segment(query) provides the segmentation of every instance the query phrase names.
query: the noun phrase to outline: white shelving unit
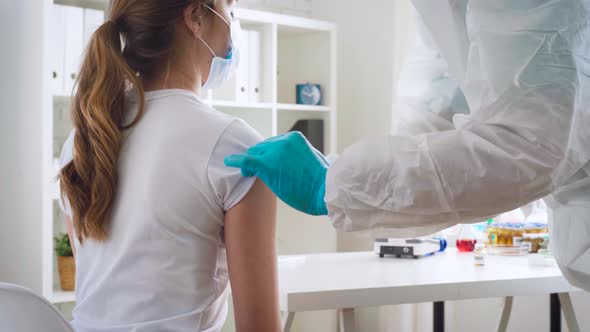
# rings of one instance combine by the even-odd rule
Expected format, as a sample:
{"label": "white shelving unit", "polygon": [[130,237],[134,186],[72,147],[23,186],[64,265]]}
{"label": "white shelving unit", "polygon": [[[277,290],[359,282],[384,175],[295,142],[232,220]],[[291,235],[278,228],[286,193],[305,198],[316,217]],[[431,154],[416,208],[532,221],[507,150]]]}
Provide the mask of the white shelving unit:
{"label": "white shelving unit", "polygon": [[[236,81],[232,80],[219,90],[205,92],[202,98],[213,107],[222,112],[242,118],[266,137],[287,132],[298,119],[324,119],[325,153],[336,152],[337,76],[336,53],[337,27],[331,23],[304,18],[238,8],[234,13],[241,21],[243,29],[258,32],[260,37],[259,97],[255,102],[238,101],[236,94]],[[53,238],[56,233],[64,231],[62,218],[57,203],[59,188],[54,180],[56,175],[54,161],[71,127],[68,114],[71,98],[67,92],[55,92],[55,70],[49,56],[43,56],[43,67],[43,170],[42,271],[42,293],[51,303],[75,302],[74,293],[61,291],[58,286],[56,260],[53,248]],[[48,54],[54,51],[54,5],[106,11],[108,0],[43,0],[44,23],[43,50]],[[295,104],[296,84],[307,83],[321,84],[323,105],[318,106],[300,105]],[[72,74],[63,72],[63,78]]]}
{"label": "white shelving unit", "polygon": [[323,106],[307,105],[285,104],[278,104],[276,108],[280,111],[295,111],[316,112],[331,112],[332,108],[328,106]]}

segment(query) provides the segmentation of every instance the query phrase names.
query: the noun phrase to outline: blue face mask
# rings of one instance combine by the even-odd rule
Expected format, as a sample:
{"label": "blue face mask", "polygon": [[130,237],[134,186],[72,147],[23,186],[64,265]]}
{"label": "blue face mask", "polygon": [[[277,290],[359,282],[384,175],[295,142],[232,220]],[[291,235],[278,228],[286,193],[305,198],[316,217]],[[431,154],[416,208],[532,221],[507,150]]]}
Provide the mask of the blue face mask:
{"label": "blue face mask", "polygon": [[203,85],[203,89],[214,89],[218,88],[234,74],[239,64],[240,55],[239,52],[238,42],[241,35],[241,27],[238,20],[234,20],[231,24],[220,14],[212,8],[208,6],[205,6],[208,8],[216,15],[226,23],[230,29],[231,43],[231,48],[228,55],[225,58],[217,56],[211,47],[200,36],[199,39],[210,51],[213,57],[208,77],[206,81]]}

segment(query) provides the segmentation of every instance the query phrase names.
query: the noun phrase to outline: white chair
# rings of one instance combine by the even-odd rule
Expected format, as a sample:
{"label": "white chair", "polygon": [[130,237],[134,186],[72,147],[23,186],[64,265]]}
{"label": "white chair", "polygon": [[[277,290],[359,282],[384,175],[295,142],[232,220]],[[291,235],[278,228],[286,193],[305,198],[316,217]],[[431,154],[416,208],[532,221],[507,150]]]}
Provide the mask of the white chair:
{"label": "white chair", "polygon": [[74,332],[73,328],[68,322],[54,306],[46,300],[26,288],[10,284],[0,283],[0,330],[4,331],[19,332],[30,332],[34,331],[55,332]]}

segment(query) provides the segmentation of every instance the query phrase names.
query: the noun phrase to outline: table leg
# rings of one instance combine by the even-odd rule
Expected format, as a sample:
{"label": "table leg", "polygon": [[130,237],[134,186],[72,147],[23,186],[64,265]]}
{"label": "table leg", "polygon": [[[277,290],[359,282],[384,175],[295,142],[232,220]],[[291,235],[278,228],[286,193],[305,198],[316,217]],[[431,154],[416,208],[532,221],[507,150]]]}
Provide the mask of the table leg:
{"label": "table leg", "polygon": [[550,297],[550,331],[553,332],[561,332],[561,318],[560,303],[559,298],[557,294],[551,294]]}
{"label": "table leg", "polygon": [[289,332],[292,326],[293,321],[295,313],[293,312],[281,312],[282,327],[282,331],[285,332]]}
{"label": "table leg", "polygon": [[339,310],[339,328],[340,328],[339,332],[354,332],[356,327],[355,326],[355,316],[354,309],[352,308],[347,308]]}
{"label": "table leg", "polygon": [[504,298],[503,308],[500,317],[497,330],[499,332],[506,332],[508,323],[510,318],[512,308],[513,304],[513,298],[512,296],[508,296]]}
{"label": "table leg", "polygon": [[433,305],[433,331],[436,332],[444,332],[445,328],[445,305],[444,301],[439,301],[441,302],[434,302]]}
{"label": "table leg", "polygon": [[558,296],[561,307],[563,311],[567,326],[570,332],[579,332],[580,330],[575,314],[569,293],[559,293]]}

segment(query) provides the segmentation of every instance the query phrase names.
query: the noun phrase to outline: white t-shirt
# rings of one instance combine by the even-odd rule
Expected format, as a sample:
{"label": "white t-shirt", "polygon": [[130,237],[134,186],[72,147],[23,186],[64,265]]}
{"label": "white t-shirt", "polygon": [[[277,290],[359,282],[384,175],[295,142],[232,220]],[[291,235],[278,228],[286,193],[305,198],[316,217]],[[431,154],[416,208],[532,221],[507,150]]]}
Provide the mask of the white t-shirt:
{"label": "white t-shirt", "polygon": [[[261,141],[261,136],[243,121],[215,111],[190,92],[181,90],[161,90],[146,93],[145,114],[136,126],[126,132],[118,163],[119,182],[114,203],[109,236],[105,243],[86,239],[81,246],[76,239],[76,306],[73,312],[73,326],[80,332],[112,332],[217,331],[221,329],[227,316],[228,276],[223,238],[224,212],[231,208],[243,198],[253,185],[254,178],[242,178],[239,169],[224,167],[223,158],[230,154],[245,152],[249,147]],[[61,161],[62,167],[72,159],[73,132],[63,146]],[[132,117],[137,109],[137,104],[131,103],[127,111]],[[71,216],[68,201],[61,203],[65,213]]]}

